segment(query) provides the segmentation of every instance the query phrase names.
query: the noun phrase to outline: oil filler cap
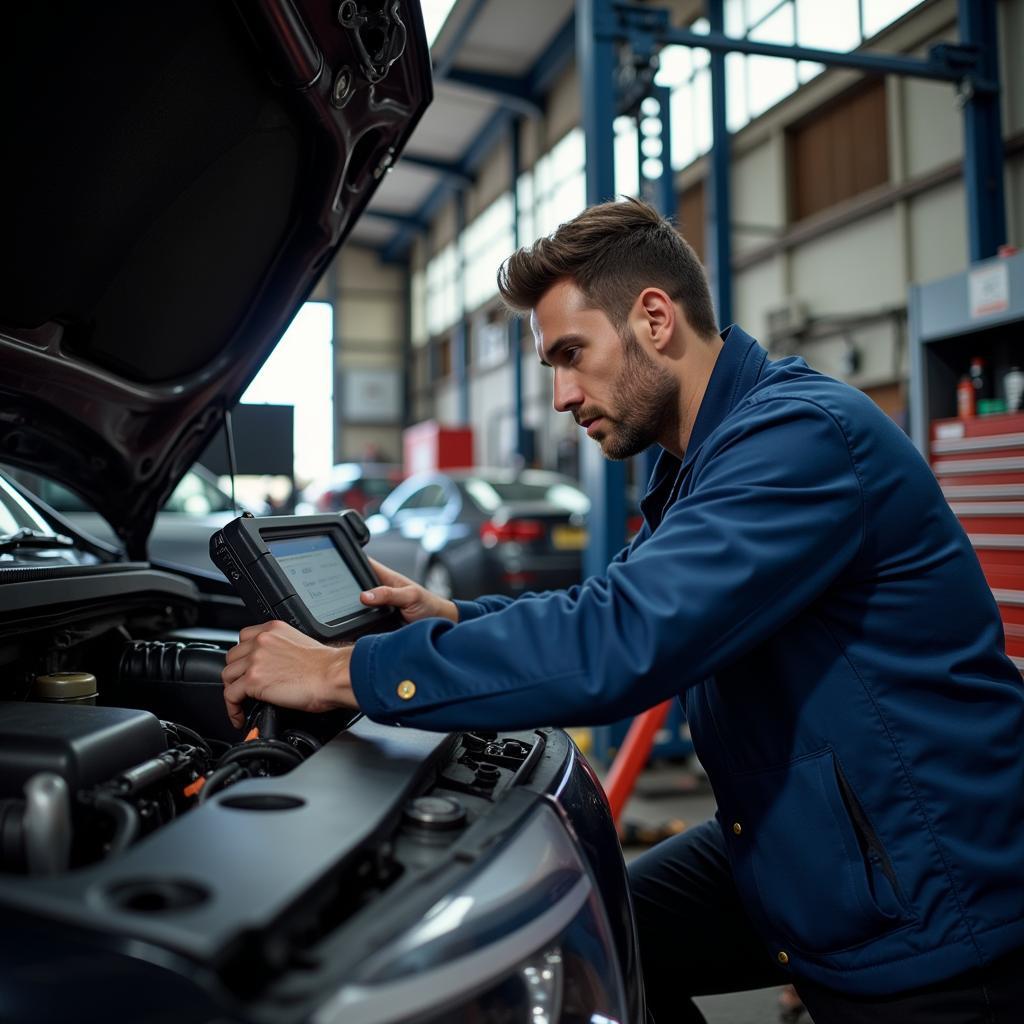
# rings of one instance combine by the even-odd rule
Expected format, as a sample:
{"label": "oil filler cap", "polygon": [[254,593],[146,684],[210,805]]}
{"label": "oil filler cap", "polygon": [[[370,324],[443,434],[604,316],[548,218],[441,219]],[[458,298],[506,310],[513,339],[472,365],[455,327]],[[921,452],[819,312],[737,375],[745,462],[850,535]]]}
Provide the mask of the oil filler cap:
{"label": "oil filler cap", "polygon": [[31,690],[30,699],[34,701],[73,704],[95,704],[97,696],[97,681],[94,674],[86,672],[72,672],[58,672],[36,676]]}
{"label": "oil filler cap", "polygon": [[466,809],[454,798],[438,796],[424,796],[415,799],[405,807],[404,816],[406,824],[433,831],[442,831],[459,828],[466,823]]}

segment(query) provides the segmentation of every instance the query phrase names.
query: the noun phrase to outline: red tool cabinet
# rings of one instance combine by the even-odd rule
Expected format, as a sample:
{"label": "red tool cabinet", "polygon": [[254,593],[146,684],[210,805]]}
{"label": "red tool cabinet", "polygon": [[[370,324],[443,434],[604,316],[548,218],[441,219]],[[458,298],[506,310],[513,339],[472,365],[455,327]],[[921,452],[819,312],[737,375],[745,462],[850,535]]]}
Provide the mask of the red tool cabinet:
{"label": "red tool cabinet", "polygon": [[1024,412],[963,419],[938,419],[931,423],[930,461],[945,496],[969,536],[998,603],[1006,637],[1006,652],[1024,672]]}

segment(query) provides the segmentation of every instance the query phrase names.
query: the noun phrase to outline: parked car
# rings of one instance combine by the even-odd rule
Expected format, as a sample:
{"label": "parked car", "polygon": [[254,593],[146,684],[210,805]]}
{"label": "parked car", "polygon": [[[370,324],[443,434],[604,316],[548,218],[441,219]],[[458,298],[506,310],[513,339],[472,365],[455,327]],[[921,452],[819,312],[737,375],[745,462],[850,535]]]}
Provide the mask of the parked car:
{"label": "parked car", "polygon": [[396,464],[347,462],[334,465],[325,477],[313,481],[303,489],[296,507],[297,514],[340,511],[344,509],[354,509],[365,517],[377,511],[381,502],[402,480],[402,467]]}
{"label": "parked car", "polygon": [[[183,477],[157,514],[147,548],[150,561],[221,575],[209,558],[209,539],[211,534],[244,511],[256,511],[237,501],[220,488],[217,478],[197,462]],[[11,475],[62,516],[70,525],[108,544],[118,546],[119,540],[112,526],[83,500],[63,485],[34,473],[11,468]]]}
{"label": "parked car", "polygon": [[419,581],[442,597],[471,598],[484,593],[512,594],[571,586],[581,580],[582,550],[587,544],[586,518],[590,505],[588,497],[571,478],[542,470],[515,471],[480,469],[421,473],[409,478],[385,499],[378,514],[367,521],[372,535],[368,551],[382,562]]}
{"label": "parked car", "polygon": [[1,124],[14,181],[0,199],[17,245],[16,275],[0,278],[0,445],[5,463],[64,484],[111,524],[123,552],[63,529],[63,518],[0,472],[0,1001],[4,1022],[77,1021],[279,1022],[642,1021],[644,1012],[625,871],[607,805],[589,767],[561,730],[438,734],[382,726],[345,714],[301,715],[253,705],[247,743],[225,719],[220,676],[226,653],[250,618],[226,580],[188,575],[147,562],[148,541],[159,510],[247,386],[340,246],[431,98],[430,61],[418,4],[324,4],[307,0],[217,3],[71,5],[41,1],[19,6],[9,77],[32,87],[3,92]]}

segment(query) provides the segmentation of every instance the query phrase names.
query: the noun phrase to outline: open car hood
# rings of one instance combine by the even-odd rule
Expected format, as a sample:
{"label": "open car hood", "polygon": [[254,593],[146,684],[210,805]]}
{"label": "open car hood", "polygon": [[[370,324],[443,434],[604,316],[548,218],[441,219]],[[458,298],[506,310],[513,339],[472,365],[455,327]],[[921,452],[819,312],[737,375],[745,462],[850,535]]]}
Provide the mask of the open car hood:
{"label": "open car hood", "polygon": [[82,4],[41,1],[17,6],[15,42],[3,69],[3,134],[12,182],[2,194],[4,222],[15,225],[0,277],[0,459],[44,474],[75,489],[112,523],[132,557],[141,557],[157,510],[244,391],[335,254],[432,98],[429,55],[418,4],[411,0],[260,0]]}

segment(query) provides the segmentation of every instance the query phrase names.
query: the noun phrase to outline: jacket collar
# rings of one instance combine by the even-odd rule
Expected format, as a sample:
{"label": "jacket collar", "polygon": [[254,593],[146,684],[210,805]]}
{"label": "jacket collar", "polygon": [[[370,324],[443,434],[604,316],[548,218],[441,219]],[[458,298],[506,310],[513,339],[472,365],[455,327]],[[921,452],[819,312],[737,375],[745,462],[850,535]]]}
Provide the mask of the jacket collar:
{"label": "jacket collar", "polygon": [[690,467],[708,437],[757,382],[767,359],[767,352],[748,334],[735,324],[722,332],[723,345],[715,365],[697,415],[683,461],[663,450],[656,463],[647,493],[641,503],[641,510],[652,528],[660,521],[678,478]]}

